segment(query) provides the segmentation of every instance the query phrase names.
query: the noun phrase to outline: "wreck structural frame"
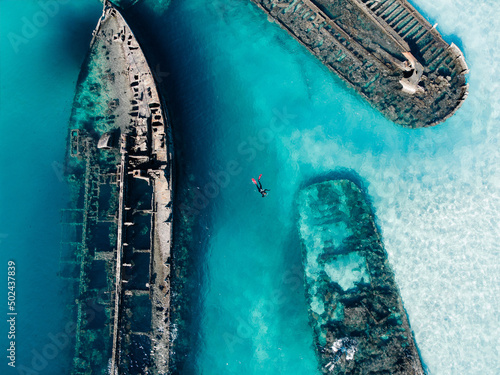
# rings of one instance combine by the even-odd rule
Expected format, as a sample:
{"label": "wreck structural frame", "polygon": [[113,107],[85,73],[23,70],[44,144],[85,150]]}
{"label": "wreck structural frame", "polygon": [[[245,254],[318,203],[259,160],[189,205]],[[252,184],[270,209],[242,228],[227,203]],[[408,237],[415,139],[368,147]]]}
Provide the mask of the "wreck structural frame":
{"label": "wreck structural frame", "polygon": [[[71,117],[66,174],[73,187],[74,207],[63,210],[63,225],[79,228],[78,233],[70,242],[74,254],[62,253],[61,265],[75,265],[79,275],[66,278],[76,283],[75,291],[78,295],[75,307],[76,331],[75,356],[72,374],[87,373],[95,358],[105,357],[99,362],[99,371],[115,375],[128,373],[123,367],[128,359],[122,353],[130,347],[130,335],[147,338],[151,348],[147,354],[147,373],[168,374],[170,355],[170,272],[173,229],[174,155],[171,127],[165,103],[158,90],[151,70],[138,42],[124,18],[109,0],[104,0],[103,12],[93,33],[88,55],[83,64]],[[138,325],[130,320],[133,315],[129,300],[143,296],[150,300],[149,328],[133,332]],[[97,262],[105,263],[107,286],[99,294],[90,286],[92,265]],[[95,229],[104,221],[110,223],[108,235],[113,248],[110,252],[95,246]],[[98,331],[88,327],[97,319],[88,317],[88,311],[101,311],[94,306],[102,306],[107,328]],[[110,198],[110,209],[102,213],[99,204],[103,197],[102,189],[104,185],[115,193]],[[104,348],[99,351],[88,347],[94,337],[107,331],[110,335],[104,340]],[[100,103],[95,101],[109,96],[117,98],[107,101],[107,109],[98,108]],[[149,266],[134,264],[137,254],[148,260]],[[88,84],[94,92],[92,98],[84,88],[87,79],[95,83]],[[141,247],[137,248],[133,239],[142,235]],[[109,69],[94,68],[96,57],[98,62]],[[92,69],[102,72],[102,76],[92,76]],[[141,275],[131,274],[131,270],[140,270]],[[140,185],[141,191],[133,191]]]}
{"label": "wreck structural frame", "polygon": [[[268,20],[275,23],[290,34],[312,54],[386,117],[398,124],[411,128],[433,126],[446,120],[458,110],[468,95],[468,85],[465,78],[468,68],[461,50],[453,43],[447,44],[437,30],[406,0],[250,0],[268,15]],[[359,31],[368,26],[372,30],[385,36],[377,41],[361,37]]]}

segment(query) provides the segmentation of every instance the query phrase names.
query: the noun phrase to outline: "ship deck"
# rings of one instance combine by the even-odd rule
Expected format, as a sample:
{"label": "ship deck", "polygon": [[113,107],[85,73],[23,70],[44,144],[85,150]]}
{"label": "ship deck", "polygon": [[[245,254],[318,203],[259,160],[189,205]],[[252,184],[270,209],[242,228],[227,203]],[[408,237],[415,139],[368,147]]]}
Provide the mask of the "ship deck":
{"label": "ship deck", "polygon": [[133,33],[117,9],[110,2],[105,1],[102,15],[94,32],[89,51],[78,82],[70,124],[68,175],[73,184],[74,206],[67,215],[71,220],[71,228],[78,228],[70,243],[75,255],[67,262],[77,268],[72,274],[77,287],[78,298],[75,312],[77,321],[75,357],[72,374],[88,373],[89,369],[97,373],[126,374],[140,372],[167,374],[169,365],[170,335],[170,261],[172,241],[173,178],[173,149],[169,119],[146,59]]}
{"label": "ship deck", "polygon": [[392,121],[407,127],[420,127],[431,126],[446,120],[461,106],[468,93],[465,75],[468,71],[463,55],[456,45],[446,43],[438,32],[407,1],[400,0],[252,0],[256,5],[267,13],[271,19],[288,32],[379,111]]}

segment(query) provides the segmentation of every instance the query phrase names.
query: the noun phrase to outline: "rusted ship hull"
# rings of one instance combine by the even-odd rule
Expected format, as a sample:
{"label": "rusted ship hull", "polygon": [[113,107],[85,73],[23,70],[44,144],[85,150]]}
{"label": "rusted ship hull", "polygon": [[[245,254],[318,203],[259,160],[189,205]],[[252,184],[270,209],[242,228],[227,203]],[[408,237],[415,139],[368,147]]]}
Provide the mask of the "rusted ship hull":
{"label": "rusted ship hull", "polygon": [[468,88],[465,78],[468,69],[461,51],[454,44],[448,45],[437,31],[406,0],[252,0],[256,5],[267,13],[270,18],[289,33],[334,72],[390,120],[407,127],[422,127],[435,125],[449,118],[461,105],[467,96]]}
{"label": "rusted ship hull", "polygon": [[296,204],[300,215],[298,227],[302,244],[307,296],[310,305],[309,309],[321,371],[326,374],[347,375],[389,374],[398,375],[423,375],[424,371],[397,285],[379,234],[376,228],[371,210],[361,191],[353,182],[346,180],[333,180],[311,185],[300,191]]}
{"label": "rusted ship hull", "polygon": [[73,184],[75,211],[82,213],[78,227],[81,231],[74,240],[75,259],[79,272],[76,311],[76,343],[73,373],[118,374],[141,373],[168,374],[170,342],[170,258],[172,242],[173,178],[173,150],[170,125],[165,106],[156,86],[153,75],[141,48],[127,23],[117,9],[108,1],[104,1],[103,13],[94,32],[89,51],[78,82],[70,124],[68,175]]}

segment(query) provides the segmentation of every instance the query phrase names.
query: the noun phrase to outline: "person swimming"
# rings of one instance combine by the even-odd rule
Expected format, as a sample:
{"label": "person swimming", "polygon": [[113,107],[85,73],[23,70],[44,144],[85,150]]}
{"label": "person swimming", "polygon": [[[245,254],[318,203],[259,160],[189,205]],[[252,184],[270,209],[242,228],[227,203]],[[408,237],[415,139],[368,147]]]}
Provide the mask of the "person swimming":
{"label": "person swimming", "polygon": [[263,189],[262,185],[260,180],[262,176],[262,174],[260,174],[257,181],[253,178],[252,177],[252,181],[256,186],[259,192],[262,196],[263,197],[267,196],[268,193],[267,192],[271,190],[269,189]]}

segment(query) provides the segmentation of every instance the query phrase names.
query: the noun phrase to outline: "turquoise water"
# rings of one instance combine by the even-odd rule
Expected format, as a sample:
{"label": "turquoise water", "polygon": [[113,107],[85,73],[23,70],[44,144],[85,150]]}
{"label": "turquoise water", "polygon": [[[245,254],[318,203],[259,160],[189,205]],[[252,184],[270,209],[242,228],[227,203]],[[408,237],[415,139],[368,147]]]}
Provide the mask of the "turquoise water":
{"label": "turquoise water", "polygon": [[[293,204],[298,188],[316,176],[344,168],[358,173],[371,199],[424,362],[432,374],[498,374],[498,267],[499,151],[498,108],[499,67],[491,62],[500,57],[500,44],[497,39],[500,13],[493,1],[418,1],[419,7],[448,39],[461,41],[470,69],[470,96],[455,117],[433,129],[409,130],[391,124],[349,90],[277,26],[267,22],[266,17],[246,1],[201,1],[172,2],[166,12],[147,22],[141,21],[149,6],[139,4],[129,15],[150,44],[163,78],[162,86],[170,92],[170,108],[174,117],[179,165],[179,190],[196,189],[214,198],[192,200],[191,207],[200,210],[196,220],[197,245],[192,291],[198,303],[193,325],[198,331],[190,336],[191,350],[180,373],[230,374],[317,374],[302,286],[297,284],[302,271]],[[227,163],[233,160],[239,164],[226,186],[217,193],[211,184],[211,175],[230,170]],[[262,173],[263,186],[272,190],[263,200],[249,179]],[[272,124],[282,124],[283,112],[289,115],[287,125],[270,131]],[[266,140],[251,146],[252,136]]]}
{"label": "turquoise water", "polygon": [[[0,0],[0,157],[2,168],[0,191],[0,277],[3,283],[1,302],[2,323],[0,373],[5,374],[34,374],[68,374],[72,353],[64,335],[67,322],[65,305],[74,301],[67,292],[65,282],[56,275],[59,269],[60,209],[65,207],[68,198],[66,186],[61,179],[66,145],[67,127],[78,73],[89,44],[91,33],[102,10],[98,2],[61,2],[58,10],[48,15],[35,0]],[[16,369],[8,367],[6,355],[8,345],[6,316],[7,298],[7,261],[12,259],[17,263],[16,290],[17,294],[16,355]],[[26,22],[38,24],[32,29],[22,29]],[[13,34],[25,39],[20,42]],[[58,343],[56,347],[51,337]]]}
{"label": "turquoise water", "polygon": [[[180,374],[316,374],[317,370],[305,301],[294,202],[298,189],[313,178],[340,169],[354,170],[360,177],[371,199],[422,357],[431,374],[497,374],[500,368],[498,348],[498,308],[500,176],[499,126],[500,46],[498,39],[500,12],[494,1],[418,0],[417,5],[449,40],[460,40],[470,69],[470,96],[455,116],[435,128],[411,131],[391,124],[371,108],[246,0],[194,0],[187,2],[140,2],[127,13],[147,47],[163,89],[169,93],[169,107],[174,119],[178,164],[178,190],[197,198],[184,203],[196,212],[191,280],[193,332],[177,331],[178,338],[190,339],[191,350],[177,359]],[[100,11],[99,2],[91,0],[61,5],[61,11],[15,53],[5,34],[22,28],[22,15],[31,18],[39,8],[37,1],[0,0],[1,34],[0,76],[1,156],[3,163],[1,191],[1,270],[10,257],[18,262],[19,319],[18,364],[30,364],[33,349],[41,351],[50,340],[47,334],[61,331],[65,323],[63,308],[71,300],[58,276],[59,209],[64,207],[66,193],[53,168],[63,162],[67,124],[78,71]],[[48,362],[43,374],[65,374],[69,361],[68,350]],[[263,186],[272,190],[263,200],[249,179],[262,173]],[[225,187],[217,189],[210,183],[217,174]],[[154,11],[154,18],[144,23],[144,17]]]}

